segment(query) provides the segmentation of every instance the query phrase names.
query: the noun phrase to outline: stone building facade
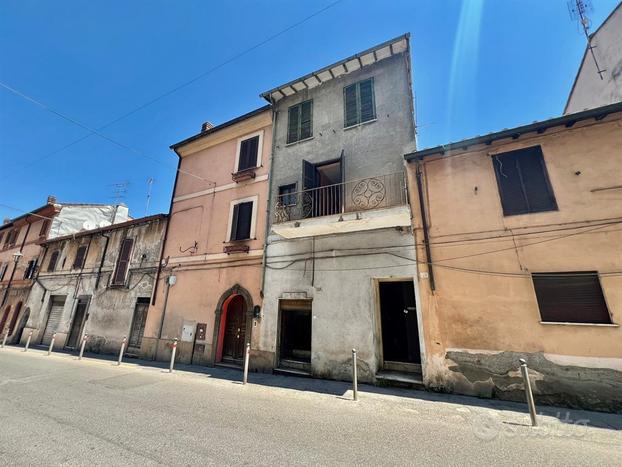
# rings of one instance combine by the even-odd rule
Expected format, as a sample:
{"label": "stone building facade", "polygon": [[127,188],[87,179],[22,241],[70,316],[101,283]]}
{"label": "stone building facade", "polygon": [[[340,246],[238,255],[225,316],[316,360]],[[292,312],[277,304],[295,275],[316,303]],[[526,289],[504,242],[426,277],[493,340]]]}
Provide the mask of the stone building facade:
{"label": "stone building facade", "polygon": [[125,336],[127,340],[127,352],[139,356],[151,296],[159,261],[163,235],[168,216],[158,214],[44,241],[39,270],[36,276],[26,305],[29,310],[29,317],[22,335],[22,343],[32,330],[32,344],[48,345],[55,334],[55,348],[78,349],[83,336],[87,335],[86,350],[98,353],[117,353]]}
{"label": "stone building facade", "polygon": [[262,330],[257,346],[267,367],[283,373],[303,374],[336,379],[351,379],[352,348],[358,351],[360,379],[370,382],[398,370],[417,378],[422,350],[419,345],[418,298],[414,276],[416,269],[404,175],[403,149],[415,147],[414,113],[411,80],[409,36],[403,35],[261,94],[273,105],[274,118],[270,192],[269,230],[262,284],[263,295]]}

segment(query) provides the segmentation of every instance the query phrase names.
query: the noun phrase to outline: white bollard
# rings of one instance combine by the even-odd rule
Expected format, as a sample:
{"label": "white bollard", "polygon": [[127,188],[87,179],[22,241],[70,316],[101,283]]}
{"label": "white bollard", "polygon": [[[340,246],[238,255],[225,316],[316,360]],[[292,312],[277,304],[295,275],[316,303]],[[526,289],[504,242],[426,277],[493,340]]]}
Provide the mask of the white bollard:
{"label": "white bollard", "polygon": [[353,367],[353,399],[354,401],[358,401],[358,390],[357,369],[357,353],[356,349],[352,349]]}
{"label": "white bollard", "polygon": [[175,359],[176,351],[178,340],[176,337],[172,345],[172,351],[170,364],[169,369],[169,373],[172,373],[173,371],[174,363]]}
{"label": "white bollard", "polygon": [[1,344],[0,348],[4,348],[5,347],[6,341],[8,337],[8,329],[4,336]]}
{"label": "white bollard", "polygon": [[24,352],[26,352],[28,350],[31,339],[33,333],[32,329],[29,333],[25,347]]}
{"label": "white bollard", "polygon": [[50,356],[53,349],[56,336],[56,333],[53,333],[50,344],[49,346],[47,355]]}
{"label": "white bollard", "polygon": [[247,343],[245,353],[244,367],[243,376],[243,385],[247,384],[248,378],[249,363],[250,355],[250,343]]}
{"label": "white bollard", "polygon": [[78,360],[79,359],[80,361],[82,359],[85,348],[85,346],[88,336],[88,334],[85,334],[82,339],[81,347]]}
{"label": "white bollard", "polygon": [[522,375],[524,383],[524,388],[529,411],[531,420],[532,426],[537,426],[537,422],[536,409],[532,391],[528,373],[528,369],[526,359],[519,359],[520,364],[520,368]]}
{"label": "white bollard", "polygon": [[121,364],[125,348],[126,342],[126,337],[124,336],[121,346],[117,364],[117,366],[120,366]]}

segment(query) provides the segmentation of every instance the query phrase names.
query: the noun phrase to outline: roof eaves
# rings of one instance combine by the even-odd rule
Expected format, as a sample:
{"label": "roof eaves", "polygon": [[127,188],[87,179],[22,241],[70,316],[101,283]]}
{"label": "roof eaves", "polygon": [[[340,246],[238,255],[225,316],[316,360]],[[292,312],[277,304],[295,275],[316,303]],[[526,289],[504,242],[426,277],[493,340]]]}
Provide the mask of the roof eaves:
{"label": "roof eaves", "polygon": [[547,120],[500,131],[459,141],[420,150],[404,155],[406,161],[420,160],[427,156],[444,153],[451,150],[465,150],[470,146],[481,144],[490,144],[494,141],[510,137],[517,139],[520,135],[536,131],[542,134],[546,129],[564,125],[568,128],[580,121],[591,119],[601,120],[610,114],[622,112],[622,101],[620,102],[557,117]]}
{"label": "roof eaves", "polygon": [[196,140],[202,137],[207,136],[221,130],[231,126],[247,119],[251,118],[264,112],[270,109],[272,105],[268,104],[230,120],[194,135],[170,146],[170,150],[171,149],[175,151],[178,148]]}
{"label": "roof eaves", "polygon": [[331,70],[353,60],[360,60],[360,57],[370,54],[375,54],[375,52],[381,49],[404,40],[406,41],[406,48],[404,52],[408,52],[410,47],[409,43],[410,33],[406,33],[401,35],[353,55],[300,77],[260,94],[260,96],[270,102],[272,102],[271,95],[276,92],[279,92],[286,97],[288,96],[280,90],[290,87],[289,88],[294,89],[294,95],[297,91],[293,86],[298,83],[304,82],[309,79],[313,78],[318,79],[318,75]]}

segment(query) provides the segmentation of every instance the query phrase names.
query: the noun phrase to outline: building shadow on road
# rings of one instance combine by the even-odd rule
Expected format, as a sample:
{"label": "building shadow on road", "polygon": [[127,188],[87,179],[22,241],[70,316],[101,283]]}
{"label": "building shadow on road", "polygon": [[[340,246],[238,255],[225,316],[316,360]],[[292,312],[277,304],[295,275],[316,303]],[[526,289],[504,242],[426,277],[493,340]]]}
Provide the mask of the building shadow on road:
{"label": "building shadow on road", "polygon": [[[475,409],[488,409],[500,411],[507,411],[529,415],[526,403],[434,392],[426,390],[358,384],[359,400],[364,400],[366,395],[391,397],[398,403],[400,398],[429,402],[437,402]],[[248,384],[329,395],[342,400],[352,400],[352,383],[348,382],[277,374],[250,372],[248,379]],[[539,404],[537,408],[539,415],[557,418],[562,422],[571,423],[578,420],[587,421],[590,427],[607,429],[622,430],[622,415],[551,406]],[[243,374],[241,369],[219,366],[209,367],[176,363],[174,371],[201,375],[241,385]],[[160,369],[162,373],[168,373],[170,363],[144,360],[125,356],[123,362],[148,369]],[[109,362],[115,366],[119,356],[103,354],[85,353],[83,358]],[[77,359],[78,352],[58,349],[54,354],[65,354]],[[42,351],[48,351],[44,347],[36,345],[30,348]]]}

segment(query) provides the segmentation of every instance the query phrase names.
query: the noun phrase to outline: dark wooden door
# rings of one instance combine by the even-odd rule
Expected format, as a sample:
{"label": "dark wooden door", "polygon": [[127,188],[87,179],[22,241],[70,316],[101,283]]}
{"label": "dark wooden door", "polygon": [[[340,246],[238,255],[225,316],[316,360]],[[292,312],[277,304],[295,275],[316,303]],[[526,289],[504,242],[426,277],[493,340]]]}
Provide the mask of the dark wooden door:
{"label": "dark wooden door", "polygon": [[421,362],[414,288],[412,280],[402,282],[383,282],[379,283],[380,297],[383,356],[385,361],[419,364]]}
{"label": "dark wooden door", "polygon": [[244,299],[240,296],[235,296],[230,302],[227,307],[226,319],[224,335],[223,350],[223,358],[236,359],[243,359],[245,340],[245,329],[246,325],[245,320],[245,306]]}
{"label": "dark wooden door", "polygon": [[81,334],[85,320],[88,303],[88,299],[79,299],[76,308],[69,336],[67,342],[66,347],[72,348],[76,348],[80,340]]}
{"label": "dark wooden door", "polygon": [[130,333],[129,346],[135,348],[140,348],[142,343],[149,305],[149,298],[139,298],[136,304]]}

